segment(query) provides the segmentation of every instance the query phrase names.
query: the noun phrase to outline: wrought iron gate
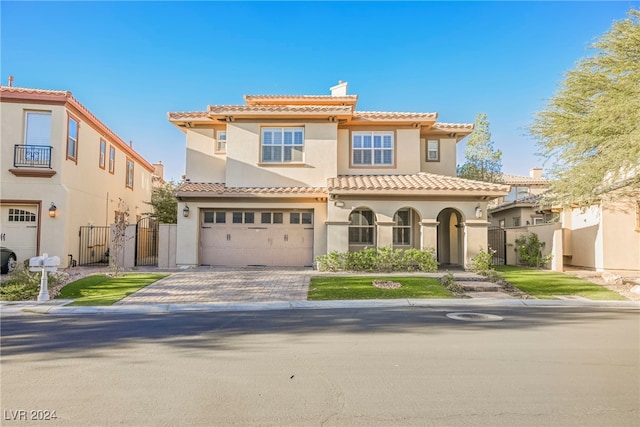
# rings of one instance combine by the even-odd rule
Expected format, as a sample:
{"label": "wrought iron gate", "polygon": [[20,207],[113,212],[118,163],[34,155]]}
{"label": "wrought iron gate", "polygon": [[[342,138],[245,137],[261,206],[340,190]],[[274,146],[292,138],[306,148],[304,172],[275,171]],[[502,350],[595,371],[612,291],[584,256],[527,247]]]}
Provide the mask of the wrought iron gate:
{"label": "wrought iron gate", "polygon": [[78,265],[108,265],[109,261],[110,235],[110,226],[81,226],[79,232],[79,254]]}
{"label": "wrought iron gate", "polygon": [[146,266],[157,265],[158,245],[158,240],[159,222],[154,218],[150,217],[146,217],[139,220],[136,224],[136,243],[135,266]]}
{"label": "wrought iron gate", "polygon": [[506,230],[502,228],[497,227],[493,228],[488,228],[488,245],[490,249],[494,251],[492,259],[492,265],[506,265]]}

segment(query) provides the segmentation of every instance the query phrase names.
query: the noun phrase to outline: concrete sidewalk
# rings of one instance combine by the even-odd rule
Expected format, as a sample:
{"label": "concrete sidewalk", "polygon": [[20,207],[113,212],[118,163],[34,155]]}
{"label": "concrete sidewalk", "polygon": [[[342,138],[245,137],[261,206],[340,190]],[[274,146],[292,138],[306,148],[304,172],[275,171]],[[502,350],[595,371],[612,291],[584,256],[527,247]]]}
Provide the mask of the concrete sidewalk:
{"label": "concrete sidewalk", "polygon": [[180,304],[154,304],[132,305],[94,306],[77,306],[65,307],[71,300],[55,300],[41,303],[33,302],[4,302],[0,304],[0,315],[11,315],[48,314],[56,315],[117,314],[157,314],[187,312],[223,312],[246,311],[290,310],[307,309],[341,309],[413,307],[460,310],[489,309],[493,307],[527,307],[603,308],[640,310],[640,302],[630,301],[555,300],[517,299],[389,299],[383,300],[302,301],[265,302]]}

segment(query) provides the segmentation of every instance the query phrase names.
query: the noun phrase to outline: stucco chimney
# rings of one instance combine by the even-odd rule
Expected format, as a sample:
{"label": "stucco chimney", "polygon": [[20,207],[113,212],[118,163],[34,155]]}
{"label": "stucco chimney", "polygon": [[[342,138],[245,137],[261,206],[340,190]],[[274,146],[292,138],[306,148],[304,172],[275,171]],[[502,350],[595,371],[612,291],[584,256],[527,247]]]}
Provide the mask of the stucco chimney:
{"label": "stucco chimney", "polygon": [[532,168],[530,171],[530,177],[534,179],[542,179],[542,176],[543,168],[535,167],[537,168]]}
{"label": "stucco chimney", "polygon": [[161,161],[158,162],[153,164],[154,170],[154,174],[162,180],[163,180],[164,165],[163,165]]}
{"label": "stucco chimney", "polygon": [[13,87],[13,85],[14,77],[10,75],[8,78],[8,85],[9,87]]}
{"label": "stucco chimney", "polygon": [[348,83],[340,80],[338,84],[330,88],[331,94],[331,96],[343,96],[347,95],[347,89]]}

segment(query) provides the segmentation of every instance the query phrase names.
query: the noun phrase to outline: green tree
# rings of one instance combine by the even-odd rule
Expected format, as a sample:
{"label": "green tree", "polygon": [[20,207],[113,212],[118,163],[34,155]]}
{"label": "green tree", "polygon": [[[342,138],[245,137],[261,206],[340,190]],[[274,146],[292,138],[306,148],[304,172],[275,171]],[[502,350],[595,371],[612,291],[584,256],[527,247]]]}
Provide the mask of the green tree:
{"label": "green tree", "polygon": [[[542,155],[552,161],[549,170],[552,181],[548,201],[562,205],[594,203],[610,190],[623,186],[632,191],[638,189],[640,177],[640,10],[632,9],[624,20],[614,22],[610,30],[599,38],[591,47],[595,52],[577,62],[575,68],[567,72],[558,90],[543,110],[537,113],[530,130],[536,139]],[[614,192],[607,195],[613,198],[620,197],[625,192]]]}
{"label": "green tree", "polygon": [[153,188],[152,192],[151,201],[147,203],[153,207],[153,212],[149,214],[156,218],[161,223],[173,224],[177,223],[177,200],[173,194],[176,186],[173,182],[167,182]]}
{"label": "green tree", "polygon": [[458,167],[458,176],[463,178],[494,183],[501,182],[502,154],[501,150],[494,149],[489,128],[489,121],[486,114],[480,112],[476,117],[474,129],[470,136],[466,145],[465,154],[465,163]]}

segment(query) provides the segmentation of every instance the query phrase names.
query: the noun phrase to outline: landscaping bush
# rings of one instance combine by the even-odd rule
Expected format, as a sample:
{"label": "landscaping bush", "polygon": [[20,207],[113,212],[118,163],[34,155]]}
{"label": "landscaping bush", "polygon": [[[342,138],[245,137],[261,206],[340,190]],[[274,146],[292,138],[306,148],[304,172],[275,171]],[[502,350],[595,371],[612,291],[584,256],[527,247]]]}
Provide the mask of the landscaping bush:
{"label": "landscaping bush", "polygon": [[[17,301],[36,300],[40,290],[40,286],[41,272],[30,272],[28,268],[21,264],[18,264],[15,269],[9,274],[7,279],[2,281],[0,285],[0,300],[5,301]],[[61,284],[65,278],[65,273],[48,273],[47,283],[49,290]],[[55,295],[49,295],[53,298]]]}
{"label": "landscaping bush", "polygon": [[446,289],[450,292],[458,296],[464,295],[464,288],[460,284],[456,282],[454,276],[451,272],[447,271],[447,273],[439,279],[440,284]]}
{"label": "landscaping bush", "polygon": [[381,248],[367,248],[360,251],[348,252],[340,252],[334,251],[328,254],[316,257],[317,266],[320,271],[357,271],[380,272],[403,271],[415,271],[432,272],[437,270],[438,265],[436,257],[435,249],[431,248],[424,250],[419,250],[414,248],[408,249],[394,249],[390,247],[385,247]]}
{"label": "landscaping bush", "polygon": [[470,269],[475,273],[484,276],[491,278],[496,277],[496,272],[493,266],[492,262],[492,258],[496,251],[489,248],[489,250],[487,251],[482,250],[472,257]]}
{"label": "landscaping bush", "polygon": [[520,237],[516,239],[516,245],[519,257],[520,263],[527,266],[538,268],[545,266],[551,259],[552,257],[551,253],[545,256],[542,255],[542,250],[545,246],[545,242],[541,242],[536,233],[530,233],[529,235]]}

